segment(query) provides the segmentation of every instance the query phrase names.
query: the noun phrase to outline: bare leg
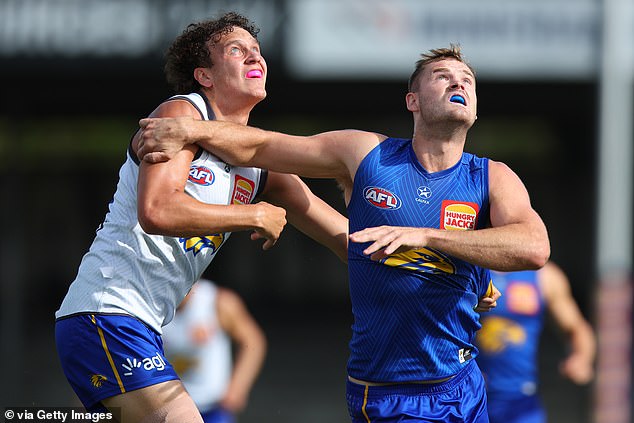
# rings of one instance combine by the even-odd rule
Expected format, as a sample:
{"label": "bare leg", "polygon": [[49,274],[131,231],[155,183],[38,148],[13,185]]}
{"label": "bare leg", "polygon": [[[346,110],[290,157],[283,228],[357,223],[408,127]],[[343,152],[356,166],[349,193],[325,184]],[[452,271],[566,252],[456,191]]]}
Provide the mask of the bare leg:
{"label": "bare leg", "polygon": [[102,404],[109,409],[117,408],[121,409],[121,423],[203,423],[200,414],[193,401],[179,380],[172,380],[122,394],[102,400]]}

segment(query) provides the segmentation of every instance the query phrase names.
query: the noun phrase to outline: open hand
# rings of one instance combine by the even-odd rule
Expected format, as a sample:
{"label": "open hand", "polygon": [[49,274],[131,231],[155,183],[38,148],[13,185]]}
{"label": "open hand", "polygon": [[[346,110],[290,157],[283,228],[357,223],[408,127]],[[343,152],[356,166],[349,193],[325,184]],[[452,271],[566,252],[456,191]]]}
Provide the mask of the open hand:
{"label": "open hand", "polygon": [[370,256],[372,260],[380,260],[394,253],[399,253],[414,249],[418,249],[424,247],[426,243],[425,228],[390,226],[381,226],[368,228],[350,234],[349,238],[351,242],[359,243],[372,242],[372,244],[365,249],[363,253]]}
{"label": "open hand", "polygon": [[156,163],[168,161],[188,143],[188,126],[192,124],[194,120],[190,117],[180,117],[176,118],[143,118],[139,123],[141,131],[139,138],[137,152],[137,157],[141,160],[151,163]]}

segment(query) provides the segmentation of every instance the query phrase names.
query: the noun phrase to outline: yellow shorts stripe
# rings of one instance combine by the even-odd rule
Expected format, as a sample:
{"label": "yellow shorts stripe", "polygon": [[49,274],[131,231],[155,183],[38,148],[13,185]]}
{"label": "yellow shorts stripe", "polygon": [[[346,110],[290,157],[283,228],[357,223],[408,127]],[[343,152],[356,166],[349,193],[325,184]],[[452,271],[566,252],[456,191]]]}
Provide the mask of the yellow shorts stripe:
{"label": "yellow shorts stripe", "polygon": [[370,386],[366,385],[364,391],[364,396],[362,408],[362,412],[368,423],[371,423],[371,421],[366,411],[366,409],[368,398],[369,387]]}
{"label": "yellow shorts stripe", "polygon": [[106,342],[103,332],[96,324],[96,320],[94,315],[91,315],[92,322],[96,325],[99,336],[105,353],[109,362],[118,384],[122,394],[126,392],[126,391],[121,378],[117,370],[108,348]]}

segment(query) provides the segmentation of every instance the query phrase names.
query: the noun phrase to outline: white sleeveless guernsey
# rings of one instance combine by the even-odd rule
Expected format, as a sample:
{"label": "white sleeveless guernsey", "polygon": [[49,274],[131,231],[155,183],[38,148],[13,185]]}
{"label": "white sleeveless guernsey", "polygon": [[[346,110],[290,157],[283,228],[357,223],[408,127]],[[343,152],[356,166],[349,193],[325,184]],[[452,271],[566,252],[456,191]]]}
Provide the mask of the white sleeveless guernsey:
{"label": "white sleeveless guernsey", "polygon": [[[172,321],[176,307],[208,266],[231,233],[202,234],[198,237],[183,238],[146,234],[140,226],[137,215],[137,201],[138,159],[129,148],[127,159],[120,169],[118,185],[107,214],[87,254],[83,257],[76,277],[56,314],[56,318],[83,313],[105,313],[133,315],[161,334],[161,327]],[[191,164],[185,192],[199,201],[210,204],[247,204],[252,202],[266,179],[266,171],[256,168],[231,167],[205,150],[200,150]],[[213,119],[213,112],[201,95],[195,93],[184,96],[172,97],[186,99],[197,108],[205,120]]]}
{"label": "white sleeveless guernsey", "polygon": [[230,379],[232,367],[231,350],[231,340],[221,327],[217,315],[217,287],[209,281],[203,279],[194,285],[187,302],[176,314],[170,324],[163,328],[163,339],[166,356],[180,377],[187,390],[200,410],[204,412],[214,407],[223,397],[227,389]]}

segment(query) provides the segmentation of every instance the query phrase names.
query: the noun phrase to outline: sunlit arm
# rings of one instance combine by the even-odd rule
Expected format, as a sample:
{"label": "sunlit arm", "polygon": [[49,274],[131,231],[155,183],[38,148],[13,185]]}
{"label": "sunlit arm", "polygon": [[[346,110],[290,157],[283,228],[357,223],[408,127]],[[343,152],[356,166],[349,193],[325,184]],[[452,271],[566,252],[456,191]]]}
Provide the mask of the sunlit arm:
{"label": "sunlit arm", "polygon": [[[202,236],[219,232],[253,230],[261,233],[262,237],[273,243],[277,240],[286,222],[284,209],[265,203],[246,205],[216,205],[204,204],[185,193],[185,186],[195,145],[179,152],[173,159],[167,162],[152,164],[142,162],[139,169],[138,196],[138,219],[142,228],[148,233],[170,236]],[[266,248],[273,245],[269,243]]]}
{"label": "sunlit arm", "polygon": [[186,144],[196,143],[205,150],[210,151],[227,162],[237,166],[252,166],[270,169],[280,172],[297,174],[302,176],[318,178],[333,178],[339,180],[349,179],[353,175],[357,165],[369,150],[386,137],[374,133],[352,130],[332,131],[310,136],[295,136],[222,121],[199,121],[189,118],[175,118],[173,119],[144,119],[140,121],[142,142],[137,155],[147,161],[159,161],[169,159]]}

